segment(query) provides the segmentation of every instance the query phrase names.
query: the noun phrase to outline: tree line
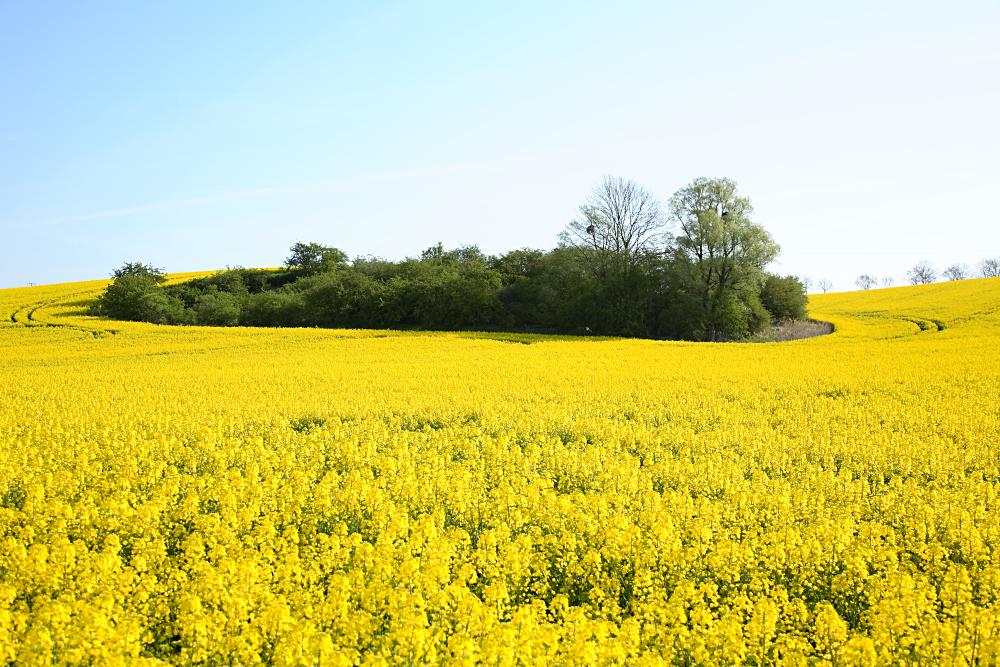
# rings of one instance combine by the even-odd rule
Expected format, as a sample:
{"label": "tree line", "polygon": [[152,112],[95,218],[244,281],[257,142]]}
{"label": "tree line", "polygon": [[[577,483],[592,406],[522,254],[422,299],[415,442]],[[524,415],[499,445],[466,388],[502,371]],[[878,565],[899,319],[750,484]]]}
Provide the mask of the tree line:
{"label": "tree line", "polygon": [[[909,285],[918,285],[934,283],[941,279],[948,281],[953,281],[977,278],[995,278],[1000,277],[1000,258],[988,258],[979,262],[976,272],[964,263],[956,263],[949,266],[939,274],[929,261],[924,260],[920,261],[907,271],[906,276]],[[878,287],[892,287],[895,283],[894,277],[886,275],[879,278],[868,273],[857,276],[854,285],[863,291]],[[816,283],[819,290],[824,293],[829,292],[833,285],[829,279],[821,279]],[[806,281],[806,287],[811,286]]]}
{"label": "tree line", "polygon": [[607,176],[592,192],[551,250],[520,249],[497,255],[485,255],[476,245],[447,249],[438,244],[400,262],[362,256],[351,260],[340,249],[316,243],[295,243],[282,270],[236,269],[166,287],[163,272],[145,263],[127,263],[114,272],[112,282],[96,303],[94,312],[111,318],[171,324],[499,330],[719,341],[741,339],[760,332],[772,322],[805,317],[806,289],[796,277],[772,275],[765,270],[780,249],[765,229],[751,220],[752,204],[730,179],[697,179],[671,196],[665,205],[633,180]]}

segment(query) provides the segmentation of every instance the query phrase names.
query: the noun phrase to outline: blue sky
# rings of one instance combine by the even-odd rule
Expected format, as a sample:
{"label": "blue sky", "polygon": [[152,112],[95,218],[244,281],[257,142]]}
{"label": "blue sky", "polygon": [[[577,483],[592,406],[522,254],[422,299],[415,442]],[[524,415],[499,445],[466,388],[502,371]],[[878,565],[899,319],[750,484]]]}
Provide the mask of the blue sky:
{"label": "blue sky", "polygon": [[860,272],[894,276],[898,285],[911,264],[926,258],[938,267],[1000,255],[1000,210],[995,204],[1000,172],[1000,2],[698,2],[622,2],[148,3],[122,2],[54,3],[41,1],[0,3],[0,287],[103,277],[124,260],[148,261],[171,271],[279,264],[294,241],[316,240],[351,253],[399,258],[434,244],[477,244],[490,253],[525,246],[548,248],[594,184],[606,173],[632,177],[664,199],[697,176],[728,176],[756,205],[756,218],[784,247],[775,271],[831,280],[846,290]]}

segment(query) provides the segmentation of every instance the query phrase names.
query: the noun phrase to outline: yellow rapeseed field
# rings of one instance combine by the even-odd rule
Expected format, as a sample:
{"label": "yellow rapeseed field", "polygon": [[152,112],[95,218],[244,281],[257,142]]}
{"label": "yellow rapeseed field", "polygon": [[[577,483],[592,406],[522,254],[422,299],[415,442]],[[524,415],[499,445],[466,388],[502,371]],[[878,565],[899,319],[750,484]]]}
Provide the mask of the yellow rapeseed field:
{"label": "yellow rapeseed field", "polygon": [[992,279],[813,297],[811,314],[837,325],[834,335],[789,343],[725,344],[331,330],[168,327],[107,321],[84,315],[104,281],[0,291],[0,664],[550,665],[761,664],[998,664],[1000,657],[1000,281]]}

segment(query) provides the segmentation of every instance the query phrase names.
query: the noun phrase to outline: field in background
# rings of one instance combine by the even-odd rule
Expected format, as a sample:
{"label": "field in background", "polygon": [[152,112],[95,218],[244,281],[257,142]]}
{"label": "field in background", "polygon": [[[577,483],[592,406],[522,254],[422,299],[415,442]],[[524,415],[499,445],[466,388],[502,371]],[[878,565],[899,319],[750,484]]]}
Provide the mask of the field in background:
{"label": "field in background", "polygon": [[1000,652],[1000,279],[813,296],[810,316],[836,325],[833,335],[782,343],[712,344],[372,331],[167,327],[100,320],[83,313],[105,281],[0,291],[0,663],[474,664],[717,664],[825,661],[840,664],[994,664]]}

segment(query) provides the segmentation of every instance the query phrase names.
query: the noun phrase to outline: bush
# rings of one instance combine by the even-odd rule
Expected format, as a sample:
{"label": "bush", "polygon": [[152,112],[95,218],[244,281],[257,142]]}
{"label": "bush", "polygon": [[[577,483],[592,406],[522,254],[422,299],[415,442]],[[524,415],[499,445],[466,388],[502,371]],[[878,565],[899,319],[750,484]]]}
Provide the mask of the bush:
{"label": "bush", "polygon": [[157,288],[158,280],[153,276],[137,274],[123,274],[112,282],[98,300],[94,309],[95,313],[114,319],[133,321],[147,321],[157,323],[181,323],[185,321],[183,302],[178,299],[167,295]]}
{"label": "bush", "polygon": [[364,257],[349,264],[341,251],[316,244],[296,244],[284,270],[230,269],[160,289],[164,275],[152,266],[131,262],[115,272],[116,279],[101,298],[95,310],[112,318],[167,323],[192,323],[215,326],[301,326],[459,330],[508,330],[729,341],[756,334],[772,320],[803,318],[807,299],[802,284],[793,277],[766,276],[753,266],[736,272],[724,290],[685,256],[648,253],[624,263],[574,247],[560,247],[547,252],[524,249],[488,258],[475,245],[449,250],[438,244],[415,257],[396,262]]}
{"label": "bush", "polygon": [[146,264],[139,262],[126,262],[120,267],[112,272],[112,278],[116,280],[126,276],[142,277],[151,279],[157,284],[162,284],[166,279],[164,272],[150,264]]}
{"label": "bush", "polygon": [[775,321],[801,319],[805,318],[808,298],[804,285],[794,276],[781,277],[769,274],[764,284],[760,299],[764,307]]}
{"label": "bush", "polygon": [[241,306],[240,299],[233,294],[225,292],[211,292],[200,296],[195,310],[197,323],[202,325],[223,326],[234,326],[240,323]]}
{"label": "bush", "polygon": [[267,327],[284,326],[300,326],[303,321],[304,307],[302,295],[296,292],[284,290],[268,291],[250,295],[244,303],[240,316],[240,321],[243,325]]}
{"label": "bush", "polygon": [[[724,296],[714,315],[712,328],[701,334],[703,338],[720,341],[742,339],[759,332],[768,326],[771,320],[770,314],[761,302],[760,298],[753,292],[742,293],[732,292]],[[714,337],[710,333],[714,331]]]}
{"label": "bush", "polygon": [[181,301],[157,289],[144,295],[141,300],[140,315],[134,319],[159,324],[189,324],[193,321]]}
{"label": "bush", "polygon": [[336,248],[322,245],[317,243],[296,243],[290,249],[290,254],[284,263],[288,268],[308,273],[334,270],[345,266],[348,258],[344,252]]}
{"label": "bush", "polygon": [[382,310],[385,288],[383,284],[359,272],[334,270],[305,280],[301,286],[306,324],[321,326],[348,327],[377,327],[393,323],[384,321]]}

